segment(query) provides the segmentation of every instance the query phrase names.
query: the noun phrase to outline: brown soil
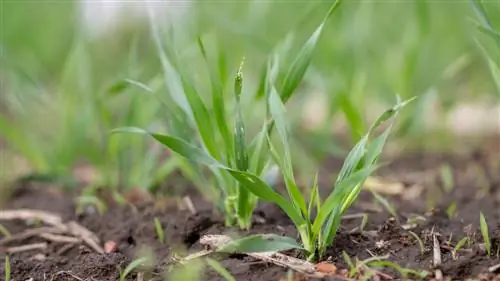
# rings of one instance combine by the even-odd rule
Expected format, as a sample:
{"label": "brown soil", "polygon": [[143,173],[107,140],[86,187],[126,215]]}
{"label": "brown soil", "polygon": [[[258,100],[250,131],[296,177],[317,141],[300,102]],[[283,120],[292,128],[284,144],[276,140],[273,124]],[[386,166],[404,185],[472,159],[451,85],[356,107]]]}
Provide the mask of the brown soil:
{"label": "brown soil", "polygon": [[[328,260],[336,265],[340,275],[347,266],[342,251],[346,253],[353,261],[388,255],[388,259],[403,268],[427,271],[431,273],[426,279],[434,278],[433,255],[433,236],[439,239],[442,262],[440,269],[445,277],[457,280],[480,277],[492,281],[495,275],[488,272],[488,268],[499,263],[498,252],[500,248],[500,208],[500,145],[495,144],[472,154],[456,155],[423,155],[417,154],[400,157],[376,174],[386,181],[394,180],[404,185],[404,191],[390,196],[380,192],[397,210],[397,218],[393,218],[369,191],[364,191],[356,205],[347,213],[351,214],[368,213],[368,221],[363,232],[355,230],[360,224],[361,218],[348,218],[343,220],[342,227],[327,254]],[[44,250],[26,251],[11,255],[12,279],[16,281],[33,280],[119,280],[119,268],[123,268],[145,250],[151,250],[157,263],[143,276],[143,280],[163,280],[167,263],[180,251],[196,252],[204,248],[197,242],[203,234],[219,234],[228,232],[221,217],[212,211],[212,206],[193,193],[190,197],[197,211],[195,215],[188,211],[179,209],[178,204],[159,199],[154,202],[140,203],[135,206],[110,206],[102,216],[96,213],[75,214],[74,195],[61,192],[46,185],[26,184],[15,188],[11,200],[2,208],[10,210],[24,208],[50,211],[59,214],[65,221],[74,220],[98,235],[103,245],[107,241],[114,241],[118,247],[114,253],[99,254],[82,244],[71,247],[64,243],[50,243]],[[259,261],[244,255],[216,256],[237,280],[264,280],[277,281],[286,276],[286,269]],[[256,213],[254,226],[249,233],[273,233],[296,237],[294,226],[279,209],[269,203],[262,203]],[[0,279],[4,276],[4,266],[5,250],[9,247],[47,241],[41,238],[29,238],[2,245],[0,233]],[[492,252],[489,257],[484,250],[483,238],[479,229],[479,211],[484,214],[489,224]],[[23,231],[36,227],[16,220],[0,222],[14,237]],[[377,269],[381,272],[372,280],[383,280],[390,277],[394,280],[403,279],[399,271],[389,267]],[[452,187],[447,189],[440,173],[443,164],[449,165],[453,173]],[[154,217],[159,218],[165,230],[165,244],[159,243],[153,222]],[[200,280],[225,280],[215,272],[207,269]],[[331,181],[331,175],[326,174],[321,178],[322,194],[326,194]],[[455,253],[452,248],[465,236],[472,240]],[[327,161],[324,170],[337,171],[340,165],[338,161]],[[450,219],[445,210],[453,203],[457,204],[456,212]],[[139,280],[134,272],[126,280]],[[289,255],[301,256],[299,252],[289,251]],[[423,249],[419,243],[414,234],[418,236],[423,244]]]}

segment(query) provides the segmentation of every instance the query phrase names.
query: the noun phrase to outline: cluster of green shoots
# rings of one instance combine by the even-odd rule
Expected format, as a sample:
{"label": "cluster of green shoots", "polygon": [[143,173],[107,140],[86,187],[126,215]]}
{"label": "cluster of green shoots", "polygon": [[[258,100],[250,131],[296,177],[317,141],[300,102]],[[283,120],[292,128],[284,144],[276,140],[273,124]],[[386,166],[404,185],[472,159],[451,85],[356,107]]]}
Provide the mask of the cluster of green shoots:
{"label": "cluster of green shoots", "polygon": [[[216,204],[224,212],[228,226],[238,225],[243,230],[251,227],[251,218],[259,200],[275,203],[286,213],[296,226],[302,244],[295,243],[288,237],[273,237],[273,248],[303,248],[311,260],[321,255],[333,241],[340,224],[341,217],[353,203],[362,189],[364,180],[378,168],[377,162],[392,127],[392,123],[387,126],[383,132],[376,137],[377,129],[395,116],[410,100],[403,102],[398,99],[398,103],[383,113],[374,123],[349,153],[329,195],[324,199],[320,198],[318,190],[317,175],[309,195],[305,196],[299,188],[295,180],[290,145],[290,126],[286,112],[285,105],[299,85],[310,63],[314,48],[323,30],[326,21],[338,7],[340,1],[336,1],[331,7],[323,21],[304,45],[294,61],[288,69],[278,90],[278,74],[280,67],[280,53],[274,53],[268,60],[262,83],[265,100],[266,112],[260,132],[247,143],[246,127],[243,120],[241,100],[243,85],[243,76],[242,63],[236,73],[231,97],[234,111],[232,115],[226,110],[224,84],[219,71],[209,67],[212,89],[211,98],[212,102],[211,107],[205,103],[190,77],[182,67],[169,56],[161,43],[159,32],[153,24],[153,35],[156,41],[165,77],[165,83],[168,87],[168,100],[160,99],[164,104],[170,117],[170,130],[167,134],[151,132],[142,128],[130,127],[116,129],[114,132],[138,133],[149,135],[169,149],[193,163],[193,167],[205,168],[209,170],[216,187],[211,192]],[[277,165],[282,173],[288,196],[280,195],[264,178],[272,165]],[[247,237],[240,241],[241,246],[262,248],[266,236]],[[209,64],[208,56],[201,40],[198,40],[200,52]],[[181,128],[189,128],[197,133],[197,137],[181,132]],[[314,209],[318,214],[313,217]],[[278,132],[275,139],[273,132]]]}

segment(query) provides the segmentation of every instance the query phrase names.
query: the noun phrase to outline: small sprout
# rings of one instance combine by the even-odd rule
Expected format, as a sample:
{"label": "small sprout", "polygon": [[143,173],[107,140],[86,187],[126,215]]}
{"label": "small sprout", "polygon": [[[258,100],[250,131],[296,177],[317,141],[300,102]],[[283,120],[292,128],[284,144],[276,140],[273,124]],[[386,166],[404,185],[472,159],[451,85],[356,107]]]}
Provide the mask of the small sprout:
{"label": "small sprout", "polygon": [[210,258],[207,258],[205,259],[208,265],[218,273],[227,281],[236,281],[236,280],[220,263],[215,260]]}
{"label": "small sprout", "polygon": [[94,213],[97,208],[97,212],[101,215],[103,215],[107,209],[105,203],[101,200],[95,196],[91,195],[83,195],[85,196],[80,196],[76,198],[76,213],[79,214],[90,212],[89,210],[95,210],[93,211]]}
{"label": "small sprout", "polygon": [[483,238],[485,247],[488,254],[489,256],[491,253],[491,241],[489,237],[489,232],[487,223],[485,218],[482,212],[480,212],[480,228]]}
{"label": "small sprout", "polygon": [[141,266],[148,261],[148,258],[146,257],[141,257],[131,262],[124,270],[120,269],[119,268],[120,281],[125,281],[127,276],[134,270],[139,267]]}
{"label": "small sprout", "polygon": [[417,234],[412,231],[409,231],[410,234],[416,239],[419,244],[420,250],[421,255],[423,255],[425,251],[425,249],[424,244],[422,240]]}
{"label": "small sprout", "polygon": [[200,259],[196,258],[186,262],[181,266],[179,265],[173,266],[172,270],[165,276],[167,280],[172,280],[195,281],[200,281],[204,267],[204,265]]}
{"label": "small sprout", "polygon": [[6,228],[1,224],[0,225],[0,234],[2,234],[4,238],[10,238],[12,236],[9,230]]}
{"label": "small sprout", "polygon": [[5,258],[5,263],[4,267],[5,275],[5,281],[10,281],[11,279],[11,268],[10,259],[9,255],[6,255]]}
{"label": "small sprout", "polygon": [[449,206],[446,211],[448,218],[451,219],[454,217],[457,207],[457,203],[456,202],[452,202]]}
{"label": "small sprout", "polygon": [[423,279],[429,275],[429,272],[424,270],[416,270],[405,268],[404,268],[393,262],[384,260],[385,261],[374,261],[370,263],[371,266],[384,267],[390,267],[394,269],[399,272],[402,276],[406,278],[410,275],[413,275]]}
{"label": "small sprout", "polygon": [[446,192],[450,192],[453,188],[454,184],[453,177],[453,173],[451,168],[449,165],[445,164],[446,165],[442,165],[440,171],[441,180],[443,185],[443,187]]}
{"label": "small sprout", "polygon": [[348,266],[349,268],[349,277],[353,277],[356,271],[356,267],[353,262],[351,258],[349,256],[345,251],[342,251],[342,253],[344,260]]}
{"label": "small sprout", "polygon": [[374,196],[375,199],[382,204],[387,211],[397,220],[399,221],[398,218],[396,211],[393,205],[387,200],[376,192],[372,190],[373,191],[371,191]]}
{"label": "small sprout", "polygon": [[468,237],[463,237],[462,239],[458,241],[458,242],[454,248],[452,252],[453,259],[457,259],[456,254],[466,243],[470,241],[470,238]]}
{"label": "small sprout", "polygon": [[362,233],[363,232],[365,228],[368,221],[368,214],[363,214],[361,224],[360,222],[359,231]]}
{"label": "small sprout", "polygon": [[158,217],[155,217],[154,220],[155,227],[157,238],[158,236],[159,241],[163,244],[165,243],[165,235],[164,230]]}

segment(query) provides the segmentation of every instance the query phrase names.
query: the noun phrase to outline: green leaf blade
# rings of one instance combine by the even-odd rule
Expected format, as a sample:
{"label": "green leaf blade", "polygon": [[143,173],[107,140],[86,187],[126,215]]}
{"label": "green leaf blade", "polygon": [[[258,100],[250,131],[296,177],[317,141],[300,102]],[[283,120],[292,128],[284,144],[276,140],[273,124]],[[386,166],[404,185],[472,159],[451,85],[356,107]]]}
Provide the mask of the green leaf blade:
{"label": "green leaf blade", "polygon": [[271,252],[287,250],[292,249],[302,249],[302,246],[296,242],[294,238],[272,234],[257,234],[234,240],[229,243],[218,248],[217,249],[218,252],[235,253],[248,253],[267,252]]}

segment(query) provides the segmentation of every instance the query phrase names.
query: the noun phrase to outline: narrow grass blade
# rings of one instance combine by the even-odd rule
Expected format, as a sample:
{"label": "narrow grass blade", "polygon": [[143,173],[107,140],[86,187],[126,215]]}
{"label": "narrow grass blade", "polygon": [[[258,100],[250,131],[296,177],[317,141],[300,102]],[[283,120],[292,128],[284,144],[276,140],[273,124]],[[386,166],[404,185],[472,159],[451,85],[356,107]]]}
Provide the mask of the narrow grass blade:
{"label": "narrow grass blade", "polygon": [[5,257],[4,272],[5,270],[5,279],[6,281],[10,281],[11,279],[11,271],[10,256],[7,254]]}
{"label": "narrow grass blade", "polygon": [[334,192],[331,193],[323,203],[321,209],[318,214],[314,222],[313,227],[313,233],[319,233],[320,229],[324,224],[326,220],[333,210],[336,205],[338,208],[342,201],[352,188],[352,187],[357,185],[362,182],[372,173],[379,167],[375,165],[371,165],[352,174],[349,178],[338,183],[335,187]]}
{"label": "narrow grass blade", "polygon": [[267,137],[267,123],[265,123],[259,133],[254,139],[250,145],[249,149],[251,154],[250,165],[251,172],[256,173],[254,174],[260,175],[264,168],[265,168],[266,162],[268,158],[267,154],[268,152],[266,145]]}
{"label": "narrow grass blade", "polygon": [[314,180],[313,185],[310,196],[309,201],[307,216],[309,221],[312,221],[312,212],[314,206],[319,212],[321,205],[321,199],[319,195],[318,180],[318,173],[316,173]]}
{"label": "narrow grass blade", "polygon": [[205,260],[210,267],[216,271],[227,281],[236,281],[236,280],[220,263],[213,259],[209,258],[205,258]]}
{"label": "narrow grass blade", "polygon": [[331,6],[325,17],[320,25],[316,29],[303,46],[287,73],[284,79],[283,86],[281,90],[281,98],[285,104],[302,80],[306,71],[310,64],[312,57],[314,51],[317,43],[323,31],[324,26],[327,21],[340,4],[341,0],[336,0]]}
{"label": "narrow grass blade", "polygon": [[290,237],[276,235],[274,234],[257,234],[255,235],[251,235],[243,238],[237,239],[217,249],[217,252],[236,253],[268,252],[275,251],[280,251],[292,249],[302,249],[302,246],[294,239]]}
{"label": "narrow grass blade", "polygon": [[390,202],[375,191],[373,190],[371,190],[372,194],[373,194],[375,199],[382,204],[387,211],[396,219],[398,219],[398,217],[395,209]]}
{"label": "narrow grass blade", "polygon": [[485,9],[481,2],[481,0],[470,0],[471,3],[473,7],[474,11],[476,15],[479,19],[482,25],[486,26],[491,28],[491,23],[489,20]]}
{"label": "narrow grass blade", "polygon": [[480,228],[483,238],[486,250],[489,256],[491,253],[491,241],[489,235],[489,231],[487,223],[485,218],[482,212],[480,212]]}
{"label": "narrow grass blade", "polygon": [[222,166],[217,161],[210,156],[203,150],[192,145],[179,138],[171,136],[165,135],[160,134],[150,133],[140,128],[134,127],[124,127],[113,130],[112,133],[135,133],[147,135],[151,136],[164,145],[175,152],[188,159],[196,162],[211,166]]}
{"label": "narrow grass blade", "polygon": [[155,229],[157,236],[158,240],[159,238],[160,243],[164,244],[165,242],[165,235],[164,230],[158,217],[155,217],[154,220]]}
{"label": "narrow grass blade", "polygon": [[[286,120],[286,112],[285,107],[274,87],[271,84],[271,90],[269,94],[269,110],[274,121],[282,144],[284,149],[284,158],[281,166],[285,175],[286,185],[289,195],[295,207],[304,214],[307,212],[307,209],[305,201],[301,193],[296,184],[294,179],[292,163],[289,140],[289,126]],[[272,142],[268,141],[270,147]]]}
{"label": "narrow grass blade", "polygon": [[154,20],[153,21],[154,15],[148,6],[150,14],[150,22],[154,39],[163,69],[166,84],[169,89],[169,93],[177,103],[191,119],[195,121],[199,134],[205,147],[213,158],[218,159],[219,155],[215,141],[214,132],[214,128],[211,117],[207,108],[193,84],[188,81],[188,76],[181,71],[176,70],[169,59],[162,45],[160,37],[160,33]]}
{"label": "narrow grass blade", "polygon": [[492,59],[492,57],[488,52],[484,46],[477,40],[475,40],[476,43],[481,50],[485,57],[488,62],[488,63],[492,77],[497,88],[497,95],[499,95],[500,97],[500,67],[498,63]]}
{"label": "narrow grass blade", "polygon": [[357,108],[350,99],[348,93],[344,92],[338,95],[338,100],[339,104],[349,124],[349,129],[350,127],[352,137],[354,141],[359,141],[362,135],[365,130],[365,125],[362,114]]}
{"label": "narrow grass blade", "polygon": [[138,87],[139,88],[145,91],[150,93],[154,93],[153,89],[143,83],[136,81],[132,79],[122,79],[118,81],[117,81],[111,85],[110,85],[106,91],[106,93],[110,96],[115,96],[124,92],[132,86]]}
{"label": "narrow grass blade", "polygon": [[[225,70],[221,69],[218,71],[212,67],[210,67],[210,62],[208,58],[201,38],[198,38],[198,45],[201,52],[204,58],[208,68],[210,78],[212,90],[212,104],[214,112],[216,124],[219,132],[223,140],[229,154],[226,156],[228,161],[234,158],[233,153],[233,145],[230,130],[228,124],[224,99],[223,80],[222,76],[225,75]],[[223,67],[225,64],[225,62],[219,62],[219,67]],[[218,58],[224,57],[224,53],[220,53]]]}
{"label": "narrow grass blade", "polygon": [[120,281],[125,281],[127,276],[134,270],[142,265],[148,261],[148,258],[146,257],[141,257],[143,258],[139,258],[133,261],[121,272],[120,277]]}
{"label": "narrow grass blade", "polygon": [[398,103],[393,107],[387,110],[379,116],[375,122],[372,125],[369,130],[368,135],[372,134],[374,130],[378,128],[379,127],[388,120],[394,117],[405,107],[410,103],[414,101],[417,97],[413,97],[409,99],[401,102],[398,96]]}
{"label": "narrow grass blade", "polygon": [[266,184],[258,177],[252,174],[233,170],[228,170],[235,179],[246,188],[255,195],[260,198],[266,201],[275,203],[288,215],[295,225],[299,226],[304,224],[305,222],[300,213],[296,211],[292,204],[286,200],[281,195],[277,193],[270,187]]}
{"label": "narrow grass blade", "polygon": [[346,158],[338,175],[335,184],[336,184],[344,180],[348,177],[355,171],[359,164],[365,152],[365,148],[368,141],[368,135],[365,135],[353,148],[349,153]]}

